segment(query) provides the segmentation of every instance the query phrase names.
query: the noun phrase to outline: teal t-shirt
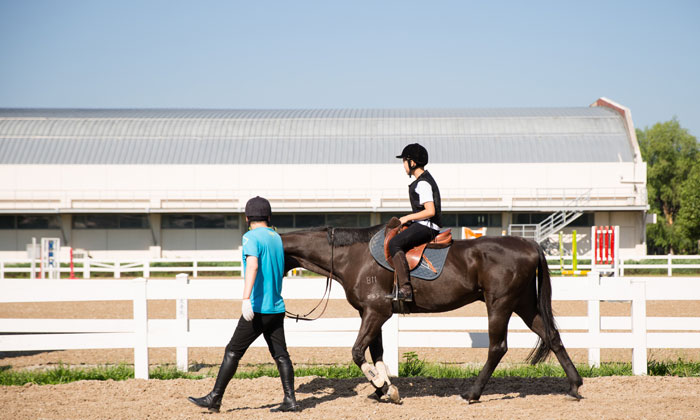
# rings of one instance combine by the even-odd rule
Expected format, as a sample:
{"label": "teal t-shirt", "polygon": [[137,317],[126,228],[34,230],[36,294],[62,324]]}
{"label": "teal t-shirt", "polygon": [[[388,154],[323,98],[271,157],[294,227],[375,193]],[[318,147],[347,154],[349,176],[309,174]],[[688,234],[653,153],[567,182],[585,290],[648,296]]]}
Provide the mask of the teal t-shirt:
{"label": "teal t-shirt", "polygon": [[258,258],[258,270],[255,282],[250,297],[253,311],[257,313],[272,314],[285,312],[285,306],[281,294],[284,271],[284,253],[282,240],[280,236],[274,229],[267,227],[260,227],[246,232],[242,238],[243,269],[245,274],[247,256],[253,256]]}

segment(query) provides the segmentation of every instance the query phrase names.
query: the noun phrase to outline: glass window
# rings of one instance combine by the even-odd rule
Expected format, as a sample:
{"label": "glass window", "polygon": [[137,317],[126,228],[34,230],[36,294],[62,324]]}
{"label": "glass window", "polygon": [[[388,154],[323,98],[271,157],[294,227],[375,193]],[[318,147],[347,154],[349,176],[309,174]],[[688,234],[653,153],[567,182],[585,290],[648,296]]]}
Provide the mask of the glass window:
{"label": "glass window", "polygon": [[237,215],[226,215],[225,218],[225,228],[229,228],[236,229],[239,227],[239,216]]}
{"label": "glass window", "polygon": [[167,229],[189,229],[194,228],[194,221],[192,215],[167,214],[162,216],[161,223],[162,228]]}
{"label": "glass window", "polygon": [[294,228],[294,216],[291,214],[273,214],[271,220],[272,225],[276,227],[283,228]]}
{"label": "glass window", "polygon": [[482,227],[487,226],[488,222],[488,214],[482,214],[464,213],[459,215],[458,222],[459,220],[459,226],[474,227]]}
{"label": "glass window", "polygon": [[225,228],[225,219],[223,215],[217,214],[201,214],[194,216],[194,227],[200,229],[200,228],[215,229]]}
{"label": "glass window", "polygon": [[457,214],[444,214],[444,212],[441,216],[442,227],[456,227],[458,226],[457,221]]}
{"label": "glass window", "polygon": [[358,215],[358,226],[361,227],[369,227],[371,223],[370,215],[367,213],[362,213]]}
{"label": "glass window", "polygon": [[119,215],[119,228],[126,229],[143,229],[149,227],[149,223],[146,215],[136,215],[129,214],[125,215]]}
{"label": "glass window", "polygon": [[296,214],[295,217],[295,226],[301,228],[317,227],[325,225],[325,218],[323,214]]}
{"label": "glass window", "polygon": [[114,214],[95,214],[91,215],[73,215],[73,228],[78,229],[117,229],[119,226],[119,216]]}
{"label": "glass window", "polygon": [[330,226],[337,227],[357,227],[358,223],[358,219],[357,214],[340,214],[332,213],[326,215],[326,224]]}
{"label": "glass window", "polygon": [[492,213],[494,214],[489,214],[488,219],[488,227],[502,227],[502,215],[499,213]]}
{"label": "glass window", "polygon": [[517,213],[513,214],[513,224],[530,224],[530,214],[528,213]]}
{"label": "glass window", "polygon": [[572,222],[569,226],[574,227],[588,227],[593,226],[593,213],[584,213]]}
{"label": "glass window", "polygon": [[57,216],[53,215],[50,216],[46,215],[18,215],[17,218],[17,229],[59,229],[60,225]]}
{"label": "glass window", "polygon": [[15,216],[13,215],[9,216],[5,215],[0,215],[0,229],[15,229]]}

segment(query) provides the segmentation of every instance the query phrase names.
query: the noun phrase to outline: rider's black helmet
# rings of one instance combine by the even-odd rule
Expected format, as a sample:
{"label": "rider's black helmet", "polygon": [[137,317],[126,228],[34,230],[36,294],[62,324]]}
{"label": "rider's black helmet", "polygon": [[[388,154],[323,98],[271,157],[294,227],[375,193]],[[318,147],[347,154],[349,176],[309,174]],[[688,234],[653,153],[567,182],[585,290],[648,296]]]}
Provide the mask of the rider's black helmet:
{"label": "rider's black helmet", "polygon": [[429,160],[427,151],[424,147],[417,143],[413,143],[406,146],[400,155],[395,157],[404,159],[410,159],[414,161],[417,166],[421,167],[427,165]]}
{"label": "rider's black helmet", "polygon": [[249,221],[265,221],[271,219],[271,206],[268,200],[259,196],[256,196],[248,201],[245,208],[245,215]]}

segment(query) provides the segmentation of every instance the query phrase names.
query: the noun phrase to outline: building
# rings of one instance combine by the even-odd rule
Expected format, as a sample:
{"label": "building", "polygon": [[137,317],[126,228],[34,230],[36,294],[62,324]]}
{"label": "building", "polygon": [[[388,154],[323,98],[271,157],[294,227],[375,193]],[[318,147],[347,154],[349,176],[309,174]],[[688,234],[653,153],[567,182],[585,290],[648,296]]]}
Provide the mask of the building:
{"label": "building", "polygon": [[579,233],[579,250],[589,251],[590,225],[620,225],[622,255],[645,254],[646,164],[642,161],[629,110],[602,97],[589,107],[559,108],[410,110],[218,110],[0,109],[0,258],[23,258],[32,237],[59,237],[64,245],[83,250],[94,258],[134,258],[201,254],[225,256],[238,246],[246,228],[243,209],[248,198],[259,195],[269,198],[275,211],[273,222],[281,231],[321,225],[344,226],[368,226],[408,212],[407,187],[409,181],[395,157],[407,143],[420,142],[431,152],[428,168],[440,184],[445,225],[452,226],[487,227],[489,235],[500,235],[514,225],[538,223],[554,212],[571,210],[582,214],[562,230],[568,235],[575,228]]}

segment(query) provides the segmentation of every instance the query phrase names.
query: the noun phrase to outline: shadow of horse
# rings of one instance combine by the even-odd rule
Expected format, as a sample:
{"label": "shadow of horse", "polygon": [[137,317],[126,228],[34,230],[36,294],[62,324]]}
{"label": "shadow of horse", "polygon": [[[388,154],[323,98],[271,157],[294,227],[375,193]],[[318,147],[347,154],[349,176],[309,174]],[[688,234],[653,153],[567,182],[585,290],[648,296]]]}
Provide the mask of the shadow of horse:
{"label": "shadow of horse", "polygon": [[[528,378],[514,377],[494,378],[487,384],[483,395],[501,395],[501,399],[525,398],[532,395],[565,395],[570,386],[567,378],[549,377]],[[352,398],[358,396],[357,385],[366,385],[368,398],[372,394],[373,388],[367,384],[364,378],[340,379],[331,379],[317,377],[307,383],[299,385],[295,391],[299,394],[313,394],[309,397],[298,400],[303,409],[312,408],[322,403],[342,398]],[[439,397],[457,397],[463,390],[472,386],[477,378],[458,378],[442,379],[419,377],[392,378],[392,383],[400,389],[402,399],[430,396]],[[389,401],[382,399],[380,403],[389,403]]]}

